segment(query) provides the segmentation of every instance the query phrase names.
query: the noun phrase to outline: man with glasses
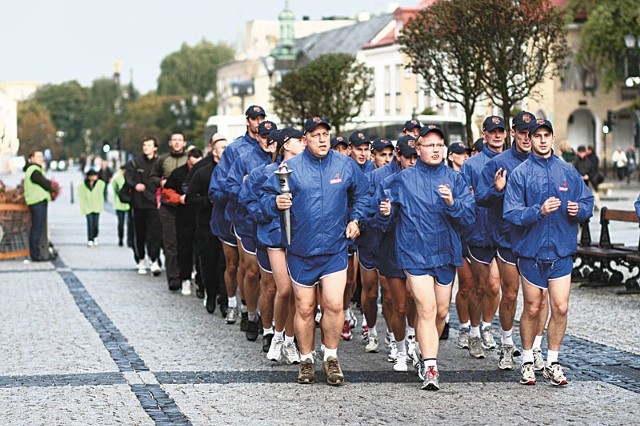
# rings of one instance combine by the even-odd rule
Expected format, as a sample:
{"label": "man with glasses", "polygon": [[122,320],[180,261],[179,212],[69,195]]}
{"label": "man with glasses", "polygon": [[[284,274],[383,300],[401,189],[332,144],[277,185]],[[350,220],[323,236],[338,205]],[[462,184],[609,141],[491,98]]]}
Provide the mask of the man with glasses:
{"label": "man with glasses", "polygon": [[287,248],[287,263],[295,289],[296,307],[297,311],[294,326],[301,356],[298,382],[304,384],[315,383],[314,350],[315,334],[316,284],[321,284],[324,313],[321,324],[326,349],[323,356],[323,367],[329,385],[341,385],[344,380],[337,353],[342,326],[344,322],[343,297],[346,281],[348,241],[356,238],[360,234],[359,223],[364,217],[364,210],[369,201],[367,179],[354,161],[330,149],[330,133],[331,127],[327,121],[319,117],[312,117],[305,122],[303,139],[306,145],[305,151],[289,160],[286,165],[293,171],[289,177],[290,194],[281,194],[277,176],[271,176],[264,186],[267,196],[261,198],[262,211],[277,218],[284,210],[290,209],[291,225],[291,242]]}

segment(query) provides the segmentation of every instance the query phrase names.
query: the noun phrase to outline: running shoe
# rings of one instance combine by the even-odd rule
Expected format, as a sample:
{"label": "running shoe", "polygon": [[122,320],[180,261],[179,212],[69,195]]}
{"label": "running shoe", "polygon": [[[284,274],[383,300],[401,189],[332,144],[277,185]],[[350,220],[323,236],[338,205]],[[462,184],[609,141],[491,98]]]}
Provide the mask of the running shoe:
{"label": "running shoe", "polygon": [[541,349],[539,348],[534,348],[533,350],[534,362],[534,370],[537,371],[543,371],[544,369],[544,361]]}
{"label": "running shoe", "polygon": [[341,385],[344,381],[344,375],[341,369],[338,359],[330,355],[325,362],[324,360],[322,366],[327,378],[327,383],[334,386]]}
{"label": "running shoe", "polygon": [[559,363],[555,362],[550,365],[551,366],[546,366],[543,371],[543,377],[548,380],[552,385],[557,386],[562,386],[567,384],[568,382],[565,375],[564,375],[562,366]]}
{"label": "running shoe", "polygon": [[191,294],[191,281],[189,280],[183,280],[182,283],[181,294],[185,296],[190,296]]}
{"label": "running shoe", "polygon": [[394,371],[403,372],[404,372],[408,371],[407,362],[408,362],[408,358],[406,353],[398,353],[393,367]]}
{"label": "running shoe", "polygon": [[426,376],[421,387],[422,390],[439,390],[439,374],[436,366],[431,366],[426,368]]}
{"label": "running shoe", "polygon": [[468,349],[469,347],[469,328],[467,327],[461,327],[459,330],[458,343],[457,341],[458,348],[464,349]]}
{"label": "running shoe", "polygon": [[161,273],[161,268],[158,261],[156,260],[157,261],[153,261],[150,266],[150,271],[153,276],[159,276]]}
{"label": "running shoe", "polygon": [[298,378],[298,383],[303,384],[310,384],[315,382],[315,365],[312,360],[308,359],[300,362]]}
{"label": "running shoe", "polygon": [[225,318],[225,322],[228,324],[235,324],[237,321],[238,313],[237,308],[227,308],[227,313]]}
{"label": "running shoe", "polygon": [[362,325],[362,341],[367,342],[369,338],[369,328],[367,324],[366,323]]}
{"label": "running shoe", "polygon": [[247,340],[252,341],[256,341],[259,334],[261,326],[261,322],[259,316],[257,316],[255,320],[256,321],[248,321],[247,328],[245,333]]}
{"label": "running shoe", "polygon": [[389,346],[390,352],[388,356],[388,361],[391,362],[395,362],[397,358],[397,348],[396,343],[397,342],[393,341],[387,346]]}
{"label": "running shoe", "polygon": [[534,366],[532,362],[521,363],[521,372],[520,383],[524,385],[535,385],[536,381]]}
{"label": "running shoe", "polygon": [[346,320],[345,321],[342,330],[341,335],[342,339],[346,341],[350,341],[352,338],[352,333],[350,325],[350,321]]}
{"label": "running shoe", "polygon": [[365,351],[369,353],[375,353],[379,352],[379,344],[377,338],[377,337],[372,336],[368,336],[368,340],[367,344],[365,348]]}
{"label": "running shoe", "polygon": [[485,355],[482,343],[481,336],[475,337],[469,337],[469,353],[472,357],[480,359],[485,358]]}
{"label": "running shoe", "polygon": [[296,364],[300,363],[300,355],[295,343],[285,343],[282,348],[282,357],[286,363],[290,365],[292,364]]}
{"label": "running shoe", "polygon": [[390,345],[392,341],[391,334],[387,329],[385,332],[385,343],[387,346]]}
{"label": "running shoe", "polygon": [[146,266],[146,261],[144,260],[140,260],[138,263],[137,269],[137,273],[140,275],[146,275],[147,271]]}
{"label": "running shoe", "polygon": [[352,330],[353,329],[356,327],[357,323],[357,318],[355,314],[350,310],[349,311],[349,326]]}
{"label": "running shoe", "polygon": [[248,312],[242,312],[241,315],[240,326],[240,330],[246,332],[248,327],[249,320],[248,319]]}
{"label": "running shoe", "polygon": [[271,347],[271,343],[272,343],[274,337],[274,333],[269,333],[267,334],[263,334],[263,343],[262,348],[263,352],[268,353]]}
{"label": "running shoe", "polygon": [[[278,362],[280,359],[283,351],[284,341],[276,338],[272,338],[268,350],[267,355],[267,359],[272,360],[270,361]],[[264,335],[263,338],[264,339],[270,335]]]}
{"label": "running shoe", "polygon": [[425,380],[425,379],[427,376],[427,368],[424,361],[422,360],[419,361],[417,372],[418,376],[421,380]]}
{"label": "running shoe", "polygon": [[411,359],[413,367],[414,366],[415,366],[417,362],[419,362],[421,358],[419,356],[417,352],[417,346],[415,338],[415,336],[411,335],[407,335],[405,339],[407,351],[407,355],[409,359]]}
{"label": "running shoe", "polygon": [[448,322],[445,322],[443,330],[439,338],[439,340],[448,340],[449,336],[450,327]]}
{"label": "running shoe", "polygon": [[490,326],[488,327],[483,327],[481,330],[482,345],[484,349],[493,349],[497,348],[497,345],[495,341],[493,336],[491,327]]}
{"label": "running shoe", "polygon": [[515,365],[513,357],[514,347],[513,345],[507,345],[501,345],[499,349],[499,357],[498,368],[502,370],[515,370]]}

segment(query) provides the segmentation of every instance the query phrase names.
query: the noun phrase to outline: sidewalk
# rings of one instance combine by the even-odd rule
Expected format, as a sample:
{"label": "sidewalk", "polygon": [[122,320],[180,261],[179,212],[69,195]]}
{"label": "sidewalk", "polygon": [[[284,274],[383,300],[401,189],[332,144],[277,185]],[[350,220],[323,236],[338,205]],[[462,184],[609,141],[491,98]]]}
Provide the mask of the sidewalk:
{"label": "sidewalk", "polygon": [[[261,341],[249,343],[236,325],[226,325],[218,312],[208,315],[200,299],[168,293],[164,272],[159,278],[137,275],[131,251],[117,246],[115,215],[105,212],[100,218],[100,247],[86,248],[85,222],[76,204],[70,204],[69,183],[82,180],[78,172],[60,172],[53,174],[66,190],[49,208],[51,236],[60,253],[59,261],[25,264],[20,260],[0,261],[0,334],[4,340],[0,348],[0,425],[45,424],[199,424],[380,424],[384,423],[515,424],[637,424],[640,410],[640,296],[617,296],[613,288],[585,288],[574,283],[566,338],[560,356],[571,384],[555,389],[538,376],[538,384],[529,388],[518,384],[519,373],[498,371],[496,351],[489,351],[486,360],[475,360],[456,347],[457,333],[453,328],[449,340],[442,342],[438,363],[442,374],[440,392],[421,391],[415,372],[394,373],[384,346],[378,354],[365,354],[358,327],[351,342],[341,342],[339,353],[348,382],[338,389],[327,386],[318,368],[316,385],[296,385],[297,367],[268,362],[260,349]],[[602,204],[631,209],[640,188],[635,182],[628,189],[618,185]],[[385,320],[380,316],[376,330],[383,341]],[[638,226],[628,235],[637,245]],[[452,326],[458,325],[452,306]]]}

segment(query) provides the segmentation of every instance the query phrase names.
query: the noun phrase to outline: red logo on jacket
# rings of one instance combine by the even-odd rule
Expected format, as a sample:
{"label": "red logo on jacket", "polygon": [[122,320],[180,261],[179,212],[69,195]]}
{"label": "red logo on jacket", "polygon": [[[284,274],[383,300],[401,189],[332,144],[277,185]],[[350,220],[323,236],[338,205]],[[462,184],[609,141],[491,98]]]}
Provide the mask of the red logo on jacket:
{"label": "red logo on jacket", "polygon": [[332,184],[341,183],[342,181],[341,174],[337,172],[333,179],[330,180],[330,184]]}

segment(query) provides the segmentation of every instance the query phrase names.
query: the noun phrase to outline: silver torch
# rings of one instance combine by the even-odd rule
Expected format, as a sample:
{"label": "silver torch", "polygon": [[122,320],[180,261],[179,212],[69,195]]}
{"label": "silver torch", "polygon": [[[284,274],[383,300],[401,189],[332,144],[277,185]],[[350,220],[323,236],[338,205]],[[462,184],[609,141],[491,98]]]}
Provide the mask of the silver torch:
{"label": "silver torch", "polygon": [[[289,177],[292,172],[287,166],[284,161],[274,173],[277,175],[279,182],[280,190],[281,194],[290,194]],[[291,229],[290,208],[282,211],[287,242],[287,246],[291,244]]]}

